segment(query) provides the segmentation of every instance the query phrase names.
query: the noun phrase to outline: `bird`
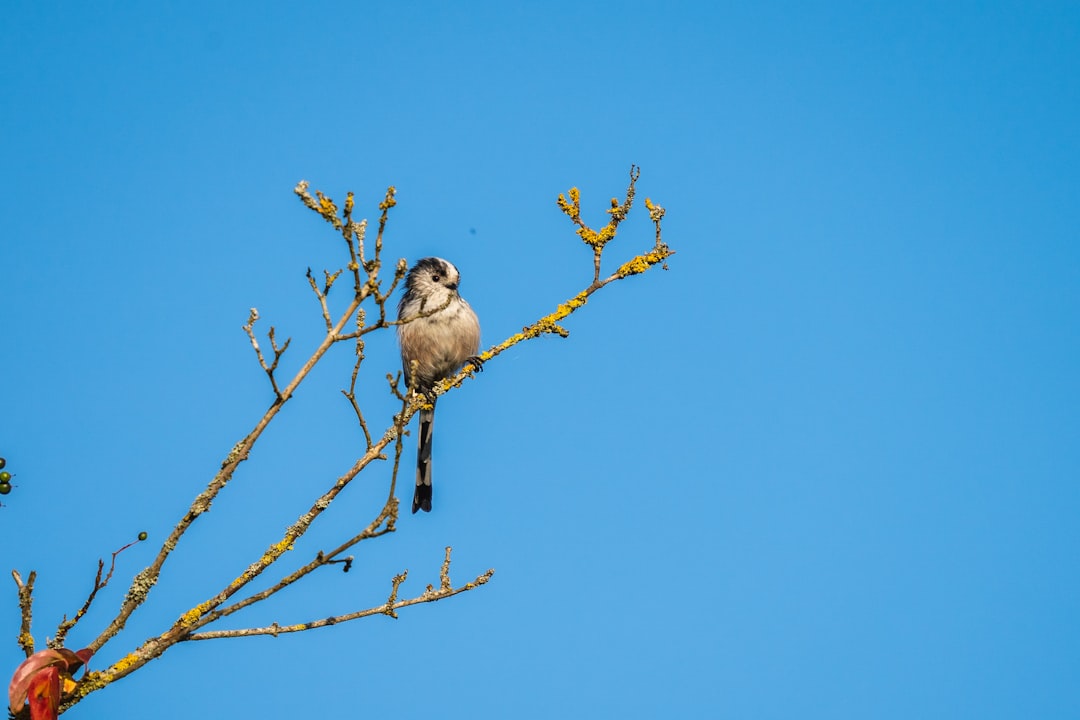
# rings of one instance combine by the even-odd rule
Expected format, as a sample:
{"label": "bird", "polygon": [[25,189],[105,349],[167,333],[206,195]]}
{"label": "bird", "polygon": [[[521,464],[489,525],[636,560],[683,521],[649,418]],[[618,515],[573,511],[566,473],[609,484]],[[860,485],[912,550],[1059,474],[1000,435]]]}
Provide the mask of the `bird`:
{"label": "bird", "polygon": [[451,376],[467,363],[482,371],[482,361],[478,356],[480,340],[480,325],[477,315],[459,293],[460,273],[454,264],[439,257],[427,257],[417,261],[405,276],[405,289],[399,303],[397,332],[406,387],[412,391],[426,395],[432,408],[420,410],[416,480],[412,508],[414,514],[419,510],[430,513],[432,505],[432,466],[431,457],[434,408],[437,397],[433,390],[436,383]]}

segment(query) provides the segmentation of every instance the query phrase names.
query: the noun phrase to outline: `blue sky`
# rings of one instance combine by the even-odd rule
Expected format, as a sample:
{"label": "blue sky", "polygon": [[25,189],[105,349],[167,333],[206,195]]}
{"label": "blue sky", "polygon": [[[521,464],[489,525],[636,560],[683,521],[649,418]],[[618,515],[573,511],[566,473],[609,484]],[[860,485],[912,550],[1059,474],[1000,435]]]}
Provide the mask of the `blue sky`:
{"label": "blue sky", "polygon": [[[77,707],[75,717],[290,717],[318,708],[350,716],[444,717],[1059,718],[1079,716],[1080,378],[1080,82],[1080,12],[1070,3],[202,3],[14,3],[0,32],[3,335],[0,449],[17,484],[0,511],[3,569],[38,570],[37,639],[86,597],[96,561],[146,529],[152,541],[122,554],[113,584],[69,640],[79,648],[111,617],[127,583],[272,399],[241,329],[251,305],[294,342],[282,365],[294,370],[318,343],[321,321],[303,272],[342,265],[340,239],[291,195],[301,178],[339,200],[354,190],[359,213],[372,219],[387,184],[399,189],[387,236],[388,257],[453,259],[491,346],[586,286],[592,258],[554,202],[558,193],[580,186],[587,218],[601,225],[609,197],[622,195],[631,162],[643,168],[638,191],[665,206],[671,268],[609,286],[566,323],[571,335],[517,346],[438,406],[434,513],[403,517],[396,535],[360,546],[352,573],[324,572],[224,627],[300,622],[380,604],[395,573],[410,569],[403,597],[437,581],[443,546],[453,545],[455,581],[497,569],[490,585],[447,601],[302,635],[184,645]],[[343,346],[308,381],[169,563],[149,602],[92,664],[103,668],[232,579],[358,455],[360,438],[343,399],[351,359]],[[375,514],[389,471],[380,466],[346,493],[280,565],[289,570],[354,533]],[[361,398],[373,414],[391,410],[382,377],[398,363],[391,334],[370,340]],[[640,204],[608,250],[608,268],[651,246],[651,226]],[[9,588],[0,666],[19,663],[14,587]]]}

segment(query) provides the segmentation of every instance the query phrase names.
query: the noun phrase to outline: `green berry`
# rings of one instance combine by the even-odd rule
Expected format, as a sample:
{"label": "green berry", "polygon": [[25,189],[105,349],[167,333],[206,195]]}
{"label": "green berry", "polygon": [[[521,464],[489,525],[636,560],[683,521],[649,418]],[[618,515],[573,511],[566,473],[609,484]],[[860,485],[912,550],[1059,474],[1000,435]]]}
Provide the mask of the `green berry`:
{"label": "green berry", "polygon": [[6,459],[2,457],[0,457],[0,469],[1,469],[6,466]]}
{"label": "green berry", "polygon": [[12,486],[6,482],[2,482],[0,485],[0,495],[5,495],[11,492]]}
{"label": "green berry", "polygon": [[10,473],[6,471],[2,471],[0,474],[0,483],[7,484],[9,483],[12,477]]}
{"label": "green berry", "polygon": [[138,540],[140,541],[144,541],[147,539],[148,535],[145,531],[138,533]]}

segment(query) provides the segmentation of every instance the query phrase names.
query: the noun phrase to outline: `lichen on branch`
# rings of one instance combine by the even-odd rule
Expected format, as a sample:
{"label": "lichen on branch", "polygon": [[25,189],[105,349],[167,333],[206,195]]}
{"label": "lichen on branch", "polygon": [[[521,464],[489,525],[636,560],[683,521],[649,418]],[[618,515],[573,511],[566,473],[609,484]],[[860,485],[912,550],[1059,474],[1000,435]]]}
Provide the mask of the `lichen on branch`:
{"label": "lichen on branch", "polygon": [[[355,196],[349,191],[341,208],[331,197],[318,190],[312,196],[303,180],[293,190],[303,204],[329,223],[345,240],[347,253],[339,270],[323,269],[321,284],[309,268],[304,276],[316,299],[323,338],[312,354],[287,376],[281,377],[290,340],[278,343],[274,326],[267,333],[269,352],[261,346],[256,326],[260,314],[252,307],[243,330],[270,385],[269,405],[250,431],[228,449],[219,469],[166,536],[151,565],[135,574],[116,615],[86,648],[97,652],[121,633],[133,611],[148,602],[166,561],[195,522],[205,514],[283,408],[330,350],[339,346],[349,347],[355,359],[347,389],[341,390],[356,415],[364,449],[339,476],[326,478],[305,511],[227,584],[166,624],[157,635],[150,637],[105,669],[89,672],[65,694],[60,711],[144,666],[180,642],[300,632],[380,614],[396,617],[399,609],[452,597],[487,584],[495,570],[489,570],[456,587],[450,581],[450,547],[446,551],[438,585],[401,600],[398,595],[409,574],[406,570],[391,578],[389,599],[377,606],[316,620],[256,627],[221,628],[218,622],[270,597],[319,570],[338,566],[348,573],[353,557],[345,554],[358,543],[388,536],[397,530],[399,504],[395,492],[406,427],[414,414],[431,403],[431,398],[399,389],[400,376],[389,376],[390,390],[400,400],[400,408],[384,422],[381,435],[358,401],[358,379],[368,335],[428,317],[442,308],[425,309],[413,317],[394,320],[386,305],[405,276],[409,264],[402,258],[391,264],[389,277],[382,275],[384,242],[390,210],[397,206],[396,189],[391,185],[378,205],[379,217],[374,244],[366,244],[367,220],[354,220]],[[615,281],[642,274],[674,254],[661,237],[664,209],[646,197],[645,205],[655,230],[653,247],[618,263],[616,269],[603,277],[601,269],[604,254],[631,213],[641,169],[631,165],[629,183],[622,200],[611,198],[606,223],[596,229],[583,219],[581,191],[575,187],[557,197],[558,208],[572,221],[577,235],[593,250],[593,276],[590,283],[546,314],[480,354],[480,361],[488,362],[519,343],[550,334],[569,337],[565,321],[595,293]],[[251,582],[273,569],[293,548],[342,491],[372,463],[392,461],[386,500],[370,522],[328,551],[320,550],[294,570],[280,575],[263,589],[252,593]],[[28,657],[35,651],[30,629],[32,597],[36,573],[31,572],[26,582],[15,572],[22,624],[17,640]],[[73,618],[60,623],[57,644],[82,617],[112,576],[113,566],[103,579],[100,563],[92,593]],[[479,369],[469,362],[456,375],[435,386],[436,395],[458,388]],[[336,281],[346,268],[353,275],[353,287],[342,300]]]}

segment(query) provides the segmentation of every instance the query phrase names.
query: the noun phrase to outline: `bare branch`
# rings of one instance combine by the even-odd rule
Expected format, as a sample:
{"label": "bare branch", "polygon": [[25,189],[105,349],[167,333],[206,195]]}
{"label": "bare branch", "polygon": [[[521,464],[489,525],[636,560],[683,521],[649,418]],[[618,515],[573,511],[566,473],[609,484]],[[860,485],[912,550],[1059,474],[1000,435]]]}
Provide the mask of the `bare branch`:
{"label": "bare branch", "polygon": [[333,324],[330,316],[330,312],[327,303],[327,295],[334,281],[340,273],[340,270],[332,274],[324,270],[324,274],[326,278],[324,289],[320,290],[314,278],[310,267],[306,271],[306,276],[312,289],[320,303],[322,314],[327,331],[331,329]]}
{"label": "bare branch", "polygon": [[[135,576],[117,615],[87,649],[97,651],[123,628],[131,614],[144,602],[181,537],[201,514],[207,511],[273,419],[333,344],[355,339],[355,362],[348,390],[342,391],[352,406],[365,437],[366,449],[346,472],[335,480],[294,523],[232,582],[179,617],[171,626],[104,670],[89,673],[63,703],[65,710],[83,697],[140,668],[180,641],[297,632],[377,614],[395,616],[399,608],[446,598],[485,584],[493,574],[492,570],[455,589],[450,578],[450,547],[446,551],[437,589],[430,586],[418,597],[399,601],[398,593],[408,573],[393,577],[389,599],[377,607],[300,624],[231,630],[203,630],[206,626],[269,597],[325,565],[344,564],[347,571],[353,558],[344,554],[359,542],[395,532],[399,506],[395,493],[406,428],[413,415],[431,402],[431,398],[400,390],[400,376],[387,376],[391,390],[403,405],[379,438],[374,438],[357,400],[357,378],[365,355],[365,334],[433,315],[446,307],[424,308],[417,315],[399,320],[388,318],[387,302],[408,271],[404,260],[397,261],[392,282],[384,292],[380,276],[384,235],[389,209],[395,206],[395,188],[389,187],[380,206],[381,213],[372,256],[365,257],[366,221],[353,221],[355,201],[349,192],[340,218],[334,201],[320,192],[310,195],[305,181],[294,190],[302,202],[341,232],[349,251],[348,269],[353,273],[354,293],[343,313],[333,323],[327,296],[342,271],[325,272],[321,288],[308,269],[308,282],[319,301],[326,332],[318,347],[283,389],[278,386],[274,373],[289,341],[279,348],[272,327],[268,335],[275,358],[268,362],[254,335],[258,312],[253,308],[244,329],[274,390],[274,400],[253,429],[230,450],[219,471],[166,538],[151,565]],[[559,206],[577,227],[577,234],[594,249],[594,275],[589,286],[525,329],[484,352],[476,363],[468,363],[454,376],[438,384],[433,391],[437,396],[459,386],[479,368],[478,362],[491,359],[520,342],[547,334],[569,335],[560,322],[586,303],[590,296],[613,281],[644,272],[674,254],[662,240],[661,225],[664,209],[645,200],[656,231],[654,248],[627,261],[605,279],[600,274],[602,252],[631,208],[640,171],[633,165],[624,202],[612,200],[608,223],[597,232],[581,218],[579,190],[571,188],[568,200],[559,195]],[[250,583],[288,552],[348,484],[374,460],[386,460],[386,447],[393,441],[394,453],[389,495],[380,513],[369,525],[330,552],[318,552],[314,558],[265,589],[237,600]],[[22,580],[17,578],[26,635],[29,639],[31,575],[24,601]],[[98,590],[106,584],[113,571],[101,582],[101,563],[94,588],[84,607],[64,630],[82,618]],[[370,296],[378,309],[378,319],[368,325],[361,304]],[[351,333],[342,332],[348,322],[355,326]]]}
{"label": "bare branch", "polygon": [[621,205],[616,198],[611,198],[611,206],[607,213],[611,216],[608,224],[599,231],[593,230],[581,219],[580,191],[575,187],[568,190],[569,202],[561,193],[557,199],[558,206],[578,227],[577,233],[585,243],[592,247],[594,254],[594,285],[600,282],[601,266],[601,255],[606,244],[616,236],[618,226],[628,215],[636,193],[636,183],[640,176],[640,168],[631,164],[629,184],[624,201]]}
{"label": "bare branch", "polygon": [[[654,265],[663,263],[666,259],[675,253],[663,243],[658,234],[657,245],[653,250],[637,256],[624,264],[614,273],[606,278],[594,282],[575,296],[558,306],[555,311],[541,318],[518,333],[480,354],[480,360],[486,362],[521,342],[548,334],[556,334],[566,338],[570,333],[558,323],[586,304],[591,295],[612,282],[643,272]],[[475,368],[470,364],[466,364],[457,374],[435,385],[433,392],[440,395],[454,388],[460,387],[464,380],[474,374]]]}
{"label": "bare branch", "polygon": [[19,572],[13,569],[12,576],[17,587],[21,619],[20,630],[16,640],[25,653],[26,657],[30,657],[34,652],[34,641],[31,633],[32,611],[32,595],[37,571],[31,571],[25,584]]}
{"label": "bare branch", "polygon": [[275,327],[271,326],[268,333],[268,337],[275,355],[274,360],[269,367],[268,372],[273,380],[272,374],[276,369],[279,361],[291,342],[291,338],[287,338],[284,344],[279,348],[276,343],[275,336]]}
{"label": "bare branch", "polygon": [[104,566],[103,560],[99,559],[98,566],[92,590],[83,605],[70,620],[65,616],[57,629],[55,637],[47,643],[49,647],[55,649],[64,647],[64,641],[68,632],[74,627],[90,608],[98,592],[109,584],[114,572],[117,556],[125,550],[137,544],[141,540],[136,540],[125,545],[112,553],[109,570],[106,576],[102,579],[102,573]]}
{"label": "bare branch", "polygon": [[403,452],[403,439],[406,433],[405,426],[406,421],[404,420],[409,403],[409,399],[397,391],[396,382],[391,388],[402,402],[402,410],[394,418],[395,441],[394,458],[391,474],[391,478],[389,490],[389,498],[396,501],[396,485],[400,466],[400,462]]}
{"label": "bare branch", "polygon": [[275,337],[275,329],[272,325],[269,330],[268,335],[274,355],[273,361],[268,365],[256,338],[254,334],[254,325],[260,317],[256,308],[251,308],[248,321],[242,328],[248,336],[255,351],[261,367],[267,374],[276,396],[281,400],[281,394],[276,381],[275,372],[281,357],[287,349],[292,339],[288,338],[282,347],[278,347]]}
{"label": "bare branch", "polygon": [[201,627],[234,613],[271,596],[322,566],[334,562],[336,557],[363,540],[378,537],[395,531],[398,510],[396,498],[391,498],[377,517],[360,533],[328,553],[319,552],[313,560],[284,578],[273,586],[240,601],[206,614],[197,624]]}
{"label": "bare branch", "polygon": [[301,181],[294,189],[294,193],[297,194],[305,205],[318,214],[337,229],[342,230],[343,224],[342,220],[337,217],[337,207],[329,197],[324,196],[322,192],[316,190],[317,201],[306,191],[310,184],[306,181]]}
{"label": "bare branch", "polygon": [[422,299],[420,304],[421,310],[414,315],[411,315],[405,318],[387,322],[385,326],[395,326],[407,324],[417,320],[429,317],[447,308],[454,298],[451,294],[441,305],[425,310],[426,298]]}
{"label": "bare branch", "polygon": [[[133,652],[106,670],[90,674],[93,679],[84,692],[81,686],[75,693],[80,697],[133,672],[161,654],[174,644],[187,638],[191,632],[215,619],[213,611],[251,582],[292,547],[295,541],[304,534],[317,517],[328,508],[335,497],[373,460],[385,458],[380,452],[393,438],[395,433],[391,429],[359,458],[345,475],[341,476],[330,489],[317,499],[310,509],[295,522],[287,528],[281,540],[271,545],[263,555],[220,592],[182,615],[170,628],[160,635],[147,640]],[[143,601],[142,597],[137,604],[125,600],[122,612],[128,615]],[[94,642],[103,642],[104,633]],[[119,632],[111,627],[106,632]],[[292,385],[284,392],[291,393]]]}
{"label": "bare branch", "polygon": [[445,550],[444,560],[440,572],[440,591],[444,592],[448,590],[452,587],[449,575],[452,548],[448,545]]}
{"label": "bare branch", "polygon": [[372,442],[371,435],[361,410],[356,399],[356,383],[360,367],[364,359],[364,343],[362,331],[365,315],[364,310],[357,311],[356,322],[358,328],[355,348],[356,360],[351,375],[349,389],[341,391],[348,400],[355,413],[364,436],[367,448],[371,448]]}
{"label": "bare branch", "polygon": [[397,601],[397,597],[400,587],[408,577],[408,571],[407,569],[392,578],[392,588],[387,601],[381,608],[375,608],[375,612],[380,612],[396,619],[397,617],[394,606]]}
{"label": "bare branch", "polygon": [[[314,367],[333,344],[337,335],[359,306],[362,298],[354,298],[339,319],[336,325],[328,332],[319,346],[286,387],[282,390],[251,432],[235,445],[223,461],[220,469],[204,491],[197,496],[187,512],[169,534],[151,565],[136,575],[116,617],[88,647],[96,652],[123,628],[128,618],[144,601],[155,583],[167,558],[175,548],[177,543],[194,521],[210,508],[217,495],[232,478],[240,463],[246,460],[256,441]],[[124,676],[146,662],[147,658],[136,666],[133,662],[125,666]],[[97,685],[89,684],[85,693],[80,686],[79,697],[96,689]],[[113,666],[114,672],[118,665],[124,666],[123,662]],[[253,323],[258,313],[253,312]],[[112,675],[106,683],[116,678]]]}
{"label": "bare branch", "polygon": [[440,590],[433,590],[431,585],[427,586],[427,590],[419,596],[403,600],[397,600],[398,590],[407,577],[407,570],[393,578],[391,592],[387,602],[379,606],[347,614],[299,624],[283,625],[275,623],[265,627],[212,631],[190,634],[185,640],[202,640],[269,635],[276,637],[281,634],[305,631],[325,627],[366,617],[382,614],[397,618],[397,610],[414,605],[442,600],[476,588],[485,584],[493,577],[494,570],[490,569],[473,580],[457,588],[450,586],[448,578],[448,570],[450,550],[448,547],[443,568]]}

